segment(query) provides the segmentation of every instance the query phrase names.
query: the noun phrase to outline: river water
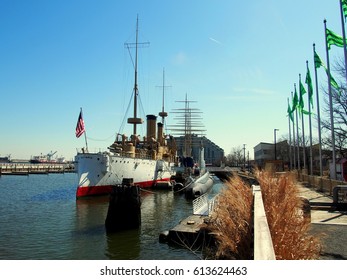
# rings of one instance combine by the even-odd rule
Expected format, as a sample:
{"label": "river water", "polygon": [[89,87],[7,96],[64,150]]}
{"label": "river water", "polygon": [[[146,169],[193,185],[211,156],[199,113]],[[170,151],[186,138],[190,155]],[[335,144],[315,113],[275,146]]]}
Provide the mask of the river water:
{"label": "river water", "polygon": [[[159,242],[159,234],[174,227],[182,219],[192,214],[192,201],[186,200],[184,196],[175,194],[168,190],[141,192],[141,216],[142,222],[139,229],[107,234],[105,228],[105,223],[108,207],[108,197],[101,197],[76,200],[75,196],[77,180],[77,175],[73,173],[64,174],[35,175],[25,176],[0,176],[0,259],[11,260],[39,260],[43,259],[54,260],[84,260],[88,259],[99,260],[109,259],[136,260],[168,260],[172,259],[189,260],[200,259],[201,252],[193,252],[185,248],[170,246]],[[216,178],[211,195],[217,193],[222,185]]]}

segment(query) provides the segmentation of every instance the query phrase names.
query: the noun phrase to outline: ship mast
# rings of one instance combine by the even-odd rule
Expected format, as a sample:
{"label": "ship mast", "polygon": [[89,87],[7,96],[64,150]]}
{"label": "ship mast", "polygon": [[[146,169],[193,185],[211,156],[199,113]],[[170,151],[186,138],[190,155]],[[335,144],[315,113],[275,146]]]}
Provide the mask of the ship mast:
{"label": "ship mast", "polygon": [[205,132],[204,126],[201,121],[202,119],[201,114],[202,112],[198,109],[190,107],[190,103],[194,103],[195,101],[188,100],[187,93],[184,101],[175,101],[178,102],[184,103],[184,108],[178,109],[174,109],[173,113],[175,113],[179,116],[173,118],[179,121],[176,125],[170,125],[170,129],[172,133],[175,137],[179,137],[179,141],[178,145],[182,147],[182,155],[185,157],[191,157],[192,153],[192,148],[193,144],[198,144],[193,142],[193,136],[199,134],[204,135],[204,130]]}
{"label": "ship mast", "polygon": [[137,75],[138,59],[138,46],[141,45],[147,45],[150,43],[138,43],[138,17],[137,15],[136,28],[136,42],[134,43],[126,43],[125,45],[128,49],[132,46],[135,45],[135,57],[134,68],[135,72],[134,83],[134,90],[133,88],[134,94],[134,113],[133,117],[129,118],[128,118],[127,122],[130,124],[133,124],[133,135],[136,136],[137,134],[137,124],[142,124],[143,120],[142,119],[137,117],[137,100],[139,92],[138,91]]}
{"label": "ship mast", "polygon": [[[138,92],[137,75],[137,71],[138,53],[138,18],[137,16],[136,27],[136,34],[135,59],[135,68],[134,87],[134,119],[138,118],[137,117],[137,100]],[[133,130],[133,134],[136,135],[136,128],[137,122],[135,122],[134,125]],[[141,122],[142,124],[142,121]]]}
{"label": "ship mast", "polygon": [[163,77],[162,94],[162,110],[160,113],[159,111],[159,115],[162,119],[162,124],[164,124],[164,119],[169,115],[167,114],[169,113],[165,112],[164,105],[164,98],[165,86],[166,88],[165,83],[165,70],[163,67]]}

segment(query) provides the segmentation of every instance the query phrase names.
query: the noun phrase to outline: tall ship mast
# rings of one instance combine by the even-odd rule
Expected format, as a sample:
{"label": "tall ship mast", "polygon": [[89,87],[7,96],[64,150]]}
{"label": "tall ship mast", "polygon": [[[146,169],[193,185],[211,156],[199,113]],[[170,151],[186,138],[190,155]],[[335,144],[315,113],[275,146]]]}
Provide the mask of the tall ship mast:
{"label": "tall ship mast", "polygon": [[[157,116],[153,115],[147,115],[147,134],[142,138],[137,133],[137,126],[143,124],[143,120],[139,117],[137,112],[139,91],[138,88],[138,75],[137,71],[138,63],[138,47],[142,44],[149,44],[147,43],[138,43],[138,17],[136,23],[136,43],[125,43],[126,48],[135,47],[133,100],[134,104],[132,117],[128,118],[127,123],[133,125],[133,134],[128,138],[125,134],[117,135],[115,141],[103,152],[91,153],[84,149],[76,155],[75,159],[77,163],[78,183],[76,194],[77,198],[89,196],[109,194],[112,190],[112,186],[122,184],[124,179],[130,179],[134,184],[144,188],[148,188],[154,186],[160,182],[170,181],[171,176],[174,174],[173,168],[175,164],[176,154],[176,147],[174,138],[164,134],[163,123],[157,123]],[[161,115],[165,115],[163,109]]]}
{"label": "tall ship mast", "polygon": [[186,198],[195,198],[209,191],[213,185],[213,180],[206,168],[204,156],[204,149],[202,141],[199,137],[204,135],[205,131],[202,121],[201,111],[197,108],[192,108],[191,104],[197,102],[195,101],[188,100],[187,93],[184,101],[176,101],[184,104],[184,108],[174,109],[173,113],[177,115],[174,119],[178,120],[176,125],[171,125],[169,128],[175,137],[177,144],[177,153],[180,159],[181,166],[178,170],[177,174],[181,173],[181,178],[184,178],[184,184],[179,184],[175,185],[175,189],[182,191],[184,191]]}
{"label": "tall ship mast", "polygon": [[165,106],[165,93],[164,95],[165,91],[165,71],[163,68],[163,76],[162,93],[162,110],[163,111],[159,112],[159,115],[162,119],[162,123],[164,126],[165,120],[165,119],[168,115],[167,111],[166,113],[164,108]]}
{"label": "tall ship mast", "polygon": [[[137,101],[139,92],[138,89],[138,84],[137,80],[138,76],[137,68],[138,64],[138,45],[139,47],[138,38],[138,18],[137,16],[136,27],[136,33],[135,52],[134,72],[135,77],[134,78],[134,90],[133,88],[134,96],[134,105],[133,114],[134,114],[132,118],[128,118],[127,122],[133,125],[133,135],[137,135],[137,125],[143,123],[142,119],[137,117]],[[125,43],[126,48],[130,48],[133,43]],[[147,43],[140,43],[143,44],[149,44]]]}
{"label": "tall ship mast", "polygon": [[173,118],[178,122],[174,125],[170,125],[169,128],[173,136],[174,135],[178,142],[177,144],[180,148],[179,152],[179,156],[188,157],[192,157],[192,150],[193,146],[198,147],[201,143],[194,142],[194,136],[198,135],[203,136],[205,131],[206,131],[202,122],[202,111],[197,108],[192,108],[191,104],[198,102],[196,101],[188,100],[187,93],[184,101],[175,101],[179,103],[184,103],[184,107],[175,109],[171,112],[177,116]]}

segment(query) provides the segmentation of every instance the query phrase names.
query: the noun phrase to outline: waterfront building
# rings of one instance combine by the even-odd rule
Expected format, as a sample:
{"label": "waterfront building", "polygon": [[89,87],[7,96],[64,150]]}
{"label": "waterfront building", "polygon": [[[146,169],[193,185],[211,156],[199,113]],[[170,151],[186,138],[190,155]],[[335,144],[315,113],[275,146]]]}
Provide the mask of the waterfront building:
{"label": "waterfront building", "polygon": [[[220,166],[224,159],[224,150],[217,145],[209,139],[204,136],[199,136],[193,133],[190,138],[191,144],[191,155],[196,161],[199,157],[200,146],[202,145],[204,149],[204,158],[207,165]],[[185,136],[175,137],[177,148],[177,155],[181,158],[184,154],[185,140]]]}
{"label": "waterfront building", "polygon": [[[287,140],[286,140],[276,143],[276,157],[275,154],[275,143],[269,143],[261,142],[254,147],[254,159],[256,166],[261,168],[265,168],[266,163],[277,161],[277,163],[281,162],[283,170],[291,169],[290,163],[291,164],[289,152],[290,148]],[[320,162],[319,157],[319,150],[318,145],[312,145],[313,169],[313,174],[319,175],[319,166]],[[331,152],[324,150],[322,152],[322,158],[323,172],[328,172],[329,166],[329,155]],[[298,167],[298,156],[297,147],[291,146],[292,156],[292,165],[296,170]],[[307,170],[310,170],[310,153],[309,151],[310,147],[305,147],[305,165]],[[304,165],[303,152],[303,148],[301,145],[299,148],[300,159],[299,162],[299,169],[302,169]],[[295,163],[293,154],[295,151]]]}
{"label": "waterfront building", "polygon": [[262,142],[260,143],[254,147],[254,159],[257,166],[261,167],[265,167],[265,164],[266,162],[274,159],[274,144]]}

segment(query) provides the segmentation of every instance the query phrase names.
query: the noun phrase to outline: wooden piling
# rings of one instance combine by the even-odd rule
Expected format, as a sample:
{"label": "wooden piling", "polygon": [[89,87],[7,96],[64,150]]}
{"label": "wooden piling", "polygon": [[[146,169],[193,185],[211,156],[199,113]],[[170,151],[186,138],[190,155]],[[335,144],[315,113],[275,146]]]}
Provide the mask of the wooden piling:
{"label": "wooden piling", "polygon": [[141,223],[141,207],[140,190],[138,186],[134,186],[131,181],[127,178],[125,182],[123,179],[123,184],[119,185],[113,186],[112,192],[110,198],[107,216],[105,222],[106,232],[112,232],[129,229],[135,229],[139,227]]}

